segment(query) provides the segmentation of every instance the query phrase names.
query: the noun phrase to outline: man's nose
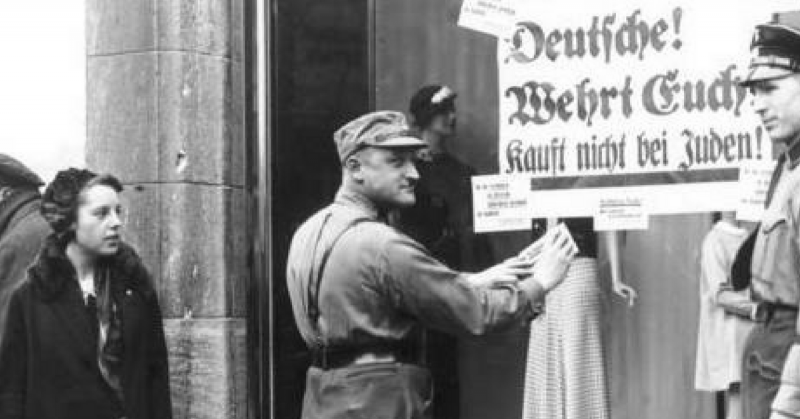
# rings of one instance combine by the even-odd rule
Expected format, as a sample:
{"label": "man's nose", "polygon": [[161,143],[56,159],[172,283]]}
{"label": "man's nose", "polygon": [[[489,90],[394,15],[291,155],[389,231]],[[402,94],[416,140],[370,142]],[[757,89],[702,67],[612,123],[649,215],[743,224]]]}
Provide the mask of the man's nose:
{"label": "man's nose", "polygon": [[112,212],[110,216],[109,222],[109,226],[112,228],[117,228],[121,227],[122,223],[122,221],[120,216],[121,215],[116,212]]}
{"label": "man's nose", "polygon": [[763,94],[758,92],[754,92],[752,100],[752,105],[755,111],[759,114],[763,114],[766,110],[766,102],[765,98]]}
{"label": "man's nose", "polygon": [[407,178],[417,180],[419,179],[419,173],[413,160],[410,160],[407,164],[407,169],[406,174]]}

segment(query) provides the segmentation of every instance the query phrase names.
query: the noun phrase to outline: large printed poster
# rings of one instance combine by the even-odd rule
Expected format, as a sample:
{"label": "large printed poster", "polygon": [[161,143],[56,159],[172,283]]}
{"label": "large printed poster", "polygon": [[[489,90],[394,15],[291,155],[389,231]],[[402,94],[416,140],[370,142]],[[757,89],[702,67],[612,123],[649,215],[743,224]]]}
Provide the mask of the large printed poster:
{"label": "large printed poster", "polygon": [[754,25],[765,22],[786,2],[668,0],[658,2],[561,0],[543,5],[532,1],[519,2],[514,32],[498,39],[499,96],[499,175],[512,177],[530,187],[529,201],[531,216],[594,216],[608,200],[637,200],[652,214],[657,214],[736,209],[740,193],[736,190],[741,163],[772,159],[770,140],[753,109],[749,92],[737,83],[746,76]]}

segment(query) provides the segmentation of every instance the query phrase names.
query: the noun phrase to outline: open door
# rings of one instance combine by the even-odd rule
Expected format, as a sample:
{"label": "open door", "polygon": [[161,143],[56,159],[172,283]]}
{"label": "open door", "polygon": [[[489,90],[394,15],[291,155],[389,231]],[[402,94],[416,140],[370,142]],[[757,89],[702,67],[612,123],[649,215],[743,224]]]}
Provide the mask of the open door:
{"label": "open door", "polygon": [[251,369],[251,389],[256,400],[253,416],[260,418],[299,418],[305,382],[305,373],[310,363],[309,353],[296,328],[285,283],[285,264],[291,237],[299,225],[317,210],[330,203],[340,183],[341,174],[332,134],[340,125],[370,110],[371,73],[369,13],[371,2],[360,0],[266,0],[253,3],[256,19],[263,19],[262,23],[251,22],[257,29],[255,43],[248,53],[262,60],[250,66],[256,74],[250,89],[255,110],[249,117],[259,124],[251,124],[250,173],[252,188],[251,221],[255,227],[253,238],[256,250],[252,261],[254,276],[250,290],[250,363],[260,367]]}

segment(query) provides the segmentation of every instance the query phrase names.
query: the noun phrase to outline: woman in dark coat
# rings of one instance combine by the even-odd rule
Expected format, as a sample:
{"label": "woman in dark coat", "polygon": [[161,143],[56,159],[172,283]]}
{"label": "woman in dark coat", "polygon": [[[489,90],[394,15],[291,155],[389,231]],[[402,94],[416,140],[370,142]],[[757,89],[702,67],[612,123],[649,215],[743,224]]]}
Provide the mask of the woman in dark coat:
{"label": "woman in dark coat", "polygon": [[5,335],[0,351],[0,419],[171,419],[171,410],[167,356],[159,306],[149,275],[135,252],[120,240],[121,223],[119,197],[122,187],[117,179],[109,175],[98,176],[87,170],[70,169],[60,172],[44,193],[41,212],[53,229],[28,273],[28,278],[14,293],[10,302]]}

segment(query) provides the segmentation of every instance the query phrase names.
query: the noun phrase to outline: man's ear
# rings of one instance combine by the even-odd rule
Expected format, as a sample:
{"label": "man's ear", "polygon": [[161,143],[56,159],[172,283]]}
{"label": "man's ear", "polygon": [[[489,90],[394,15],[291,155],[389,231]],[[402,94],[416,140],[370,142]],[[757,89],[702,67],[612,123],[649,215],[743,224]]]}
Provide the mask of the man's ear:
{"label": "man's ear", "polygon": [[353,179],[360,182],[363,178],[362,173],[362,165],[359,159],[354,155],[347,158],[344,164],[344,169],[351,175]]}
{"label": "man's ear", "polygon": [[14,190],[11,186],[6,186],[0,185],[0,201],[1,201],[5,198],[13,194]]}

